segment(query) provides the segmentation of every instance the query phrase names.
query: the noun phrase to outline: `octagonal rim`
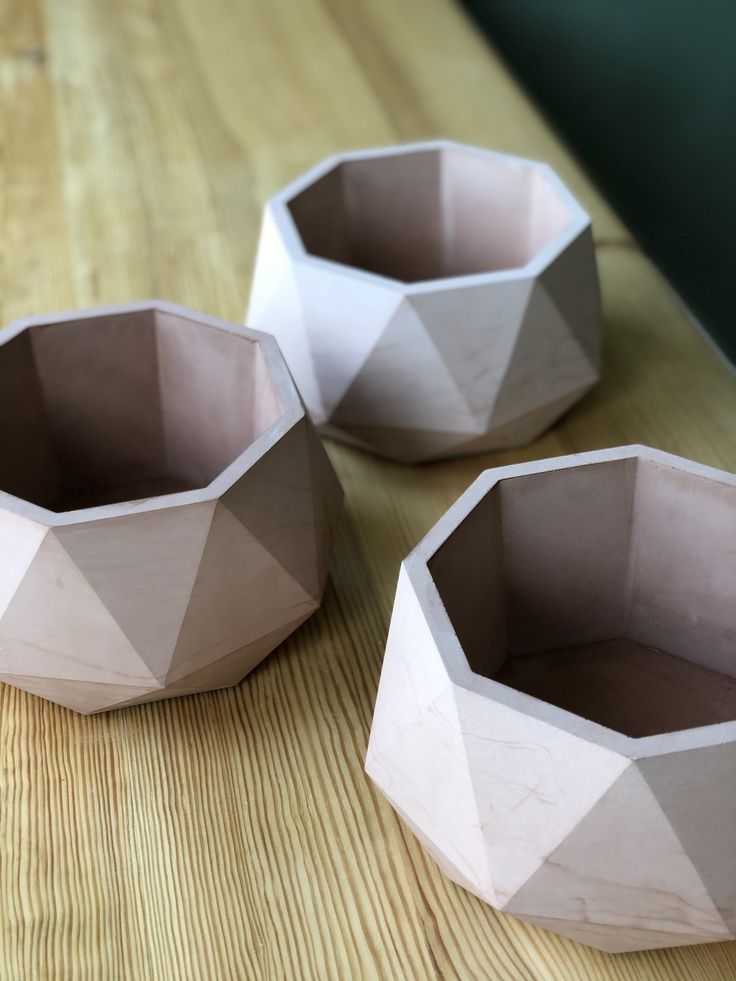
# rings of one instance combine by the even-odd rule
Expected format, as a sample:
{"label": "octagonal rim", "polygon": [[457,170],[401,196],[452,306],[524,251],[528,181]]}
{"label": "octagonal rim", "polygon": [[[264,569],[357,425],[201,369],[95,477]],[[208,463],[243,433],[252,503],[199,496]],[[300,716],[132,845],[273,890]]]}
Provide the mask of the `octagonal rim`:
{"label": "octagonal rim", "polygon": [[493,702],[499,702],[509,708],[631,760],[641,759],[736,742],[736,720],[683,729],[649,736],[631,737],[475,672],[471,668],[428,567],[428,562],[490,490],[503,480],[530,475],[619,460],[644,459],[736,488],[736,474],[711,467],[648,446],[634,445],[585,452],[484,470],[429,531],[401,565],[409,579],[451,683]]}
{"label": "octagonal rim", "polygon": [[258,344],[263,355],[270,378],[274,385],[281,408],[278,418],[208,484],[203,487],[145,498],[60,512],[50,510],[0,489],[0,509],[43,526],[51,528],[121,517],[206,502],[219,499],[287,433],[304,418],[309,417],[275,338],[270,334],[228,321],[165,300],[151,299],[140,301],[45,314],[17,319],[0,331],[0,348],[30,328],[149,311],[157,311],[191,321],[209,329],[221,330]]}
{"label": "octagonal rim", "polygon": [[[589,215],[551,166],[543,162],[455,141],[440,139],[348,151],[328,156],[270,198],[266,204],[292,262],[391,290],[403,295],[417,295],[538,277],[578,238],[592,225]],[[570,210],[571,217],[567,225],[544,246],[528,263],[507,269],[407,282],[344,263],[314,255],[307,250],[289,208],[291,200],[343,163],[442,150],[458,150],[481,158],[499,160],[516,168],[531,167],[541,173]]]}

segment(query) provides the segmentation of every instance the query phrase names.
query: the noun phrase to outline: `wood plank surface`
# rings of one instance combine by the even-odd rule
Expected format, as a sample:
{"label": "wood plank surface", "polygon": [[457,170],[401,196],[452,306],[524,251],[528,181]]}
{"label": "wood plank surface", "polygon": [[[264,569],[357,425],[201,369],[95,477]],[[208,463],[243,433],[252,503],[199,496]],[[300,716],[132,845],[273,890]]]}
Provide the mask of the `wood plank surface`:
{"label": "wood plank surface", "polygon": [[333,444],[328,449],[346,489],[348,501],[324,609],[236,689],[85,718],[8,687],[0,688],[0,978],[169,981],[211,979],[502,979],[506,981],[699,981],[736,978],[736,943],[609,957],[497,914],[446,880],[363,776],[362,766],[399,561],[481,469],[489,465],[641,441],[710,464],[736,469],[736,381],[687,319],[679,303],[465,17],[447,0],[0,0],[0,323],[25,314],[158,296],[238,321],[244,312],[263,199],[302,170],[334,150],[442,135],[545,159],[555,166],[593,214],[605,301],[605,380],[547,436],[524,450],[414,469],[387,464]]}

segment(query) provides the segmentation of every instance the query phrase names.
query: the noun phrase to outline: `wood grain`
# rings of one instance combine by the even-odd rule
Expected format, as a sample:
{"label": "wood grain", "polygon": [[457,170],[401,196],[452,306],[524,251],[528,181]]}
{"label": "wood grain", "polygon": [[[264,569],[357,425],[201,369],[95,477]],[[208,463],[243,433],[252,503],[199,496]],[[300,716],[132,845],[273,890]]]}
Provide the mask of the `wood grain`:
{"label": "wood grain", "polygon": [[623,443],[644,442],[715,465],[736,469],[736,382],[688,321],[678,302],[458,9],[447,0],[207,0],[1,0],[0,95],[3,145],[0,160],[0,323],[22,315],[158,295],[233,320],[244,311],[264,198],[326,154],[343,148],[443,136],[549,160],[593,214],[606,308],[604,381],[551,433],[526,450],[409,470],[330,445],[349,499],[324,608],[239,688],[85,719],[7,687],[0,692],[0,977],[13,981],[56,979],[176,981],[180,979],[433,978],[578,981],[727,978],[736,976],[736,946],[731,944],[609,957],[498,915],[448,882],[367,782],[362,765],[399,561],[484,466]]}

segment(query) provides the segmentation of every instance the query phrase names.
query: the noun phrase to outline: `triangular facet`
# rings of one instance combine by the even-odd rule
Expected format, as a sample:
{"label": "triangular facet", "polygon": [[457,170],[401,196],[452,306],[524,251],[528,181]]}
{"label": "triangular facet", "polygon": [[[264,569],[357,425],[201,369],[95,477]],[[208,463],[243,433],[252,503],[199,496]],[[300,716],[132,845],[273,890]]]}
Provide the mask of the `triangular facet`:
{"label": "triangular facet", "polygon": [[115,707],[128,706],[212,691],[235,686],[243,680],[255,667],[299,626],[309,613],[260,638],[255,642],[181,678],[158,691],[133,697]]}
{"label": "triangular facet", "polygon": [[472,410],[485,421],[490,414],[508,365],[532,287],[531,280],[520,279],[503,282],[423,293],[412,296],[409,301],[419,315],[428,334]]}
{"label": "triangular facet", "polygon": [[222,497],[220,503],[230,511],[259,543],[308,594],[317,598],[320,592],[318,561],[316,556],[312,478],[307,432],[312,426],[303,418],[277,442]]}
{"label": "triangular facet", "polygon": [[312,490],[314,547],[316,556],[317,582],[317,597],[321,598],[325,586],[332,547],[336,534],[344,497],[342,488],[330,461],[326,450],[314,428],[310,426],[307,432],[307,440]]}
{"label": "triangular facet", "polygon": [[99,683],[149,687],[156,685],[156,679],[78,567],[51,530],[46,536],[0,623],[0,673],[27,676],[31,670],[34,675]]}
{"label": "triangular facet", "polygon": [[475,444],[468,446],[468,452],[478,452],[484,449],[493,450],[508,448],[517,448],[531,443],[566,413],[583,396],[590,387],[587,383],[580,388],[573,390],[565,395],[501,426],[494,426],[486,437]]}
{"label": "triangular facet", "polygon": [[456,704],[478,810],[483,828],[496,895],[501,906],[508,901],[543,864],[548,855],[561,844],[623,771],[628,761],[619,755],[498,702],[489,711],[487,698],[467,689],[456,689]]}
{"label": "triangular facet", "polygon": [[709,894],[731,931],[736,932],[736,758],[732,741],[719,745],[644,759],[637,764]]}
{"label": "triangular facet", "polygon": [[494,901],[487,856],[454,699],[454,687],[449,678],[409,578],[402,568],[385,655],[366,760],[366,771],[396,807],[411,818],[424,843],[430,845],[433,854],[443,854],[474,891]]}
{"label": "triangular facet", "polygon": [[335,426],[322,427],[326,436],[334,435],[339,440],[362,450],[407,464],[412,464],[466,454],[468,446],[472,452],[478,440],[488,441],[489,437],[457,432],[430,431],[411,429],[399,429],[387,427],[367,427],[350,425],[349,428],[341,429]]}
{"label": "triangular facet", "polygon": [[239,683],[272,651],[286,639],[310,616],[311,612],[301,611],[298,616],[273,631],[260,637],[252,643],[172,683],[167,691],[173,693],[191,693],[232,686]]}
{"label": "triangular facet", "polygon": [[215,508],[213,500],[174,508],[160,509],[61,527],[55,532],[63,546],[155,677],[163,679],[169,668],[207,539]]}
{"label": "triangular facet", "polygon": [[160,691],[159,687],[143,688],[135,686],[116,685],[26,676],[1,674],[0,682],[12,685],[34,695],[51,701],[80,713],[87,714],[114,709],[132,698],[142,698],[154,691]]}
{"label": "triangular facet", "polygon": [[430,339],[417,312],[408,301],[404,299],[331,417],[335,425],[358,425],[364,427],[395,427],[399,419],[403,428],[425,430],[439,429],[452,432],[469,433],[482,430],[435,346]]}
{"label": "triangular facet", "polygon": [[37,553],[48,531],[46,527],[29,520],[0,509],[0,555],[2,559],[0,566],[0,619],[12,600]]}
{"label": "triangular facet", "polygon": [[[335,434],[340,440],[368,452],[372,452],[403,463],[419,463],[431,460],[445,459],[524,445],[530,442],[574,405],[587,389],[587,385],[581,389],[573,392],[504,426],[482,435],[415,430],[411,429],[372,428],[352,426]],[[324,427],[323,431],[328,437],[333,432],[332,427]]]}
{"label": "triangular facet", "polygon": [[453,882],[486,902],[490,901],[488,895],[480,892],[478,886],[465,875],[430,838],[425,835],[420,827],[384,792],[384,795],[400,818],[425,849],[442,872]]}
{"label": "triangular facet", "polygon": [[597,379],[597,372],[583,349],[541,286],[536,283],[531,295],[501,389],[489,423],[489,431],[506,426],[547,405],[593,385]]}
{"label": "triangular facet", "polygon": [[317,380],[320,396],[326,419],[330,417],[361,370],[364,363],[402,299],[402,294],[389,286],[384,287],[347,274],[344,269],[298,262],[294,267],[295,278]]}
{"label": "triangular facet", "polygon": [[268,204],[264,210],[258,245],[258,250],[254,266],[251,290],[246,318],[246,325],[257,328],[261,320],[268,317],[272,304],[276,301],[283,278],[291,263],[290,257],[283,240],[271,207]]}
{"label": "triangular facet", "polygon": [[579,819],[562,843],[548,855],[537,872],[531,876],[504,907],[507,912],[573,922],[583,920],[604,926],[616,926],[623,934],[627,927],[677,936],[684,932],[712,940],[729,938],[729,931],[656,799],[635,764],[631,764],[591,809]]}
{"label": "triangular facet", "polygon": [[284,621],[291,622],[307,616],[317,608],[317,601],[296,582],[226,506],[218,503],[167,680],[169,684],[225,656],[228,652],[254,643],[283,626]]}
{"label": "triangular facet", "polygon": [[600,361],[601,339],[600,325],[601,301],[592,232],[589,226],[580,236],[539,275],[538,282],[544,289],[593,365],[597,367]]}
{"label": "triangular facet", "polygon": [[285,249],[271,213],[267,208],[264,218],[253,280],[253,285],[246,320],[246,325],[272,333],[276,338],[282,353],[317,424],[327,419],[323,406],[297,284],[296,271]]}
{"label": "triangular facet", "polygon": [[607,953],[624,953],[641,950],[651,950],[706,943],[714,940],[711,935],[655,931],[629,926],[623,927],[617,924],[610,925],[591,922],[582,919],[573,921],[551,917],[540,917],[515,913],[513,916],[526,923],[555,933]]}

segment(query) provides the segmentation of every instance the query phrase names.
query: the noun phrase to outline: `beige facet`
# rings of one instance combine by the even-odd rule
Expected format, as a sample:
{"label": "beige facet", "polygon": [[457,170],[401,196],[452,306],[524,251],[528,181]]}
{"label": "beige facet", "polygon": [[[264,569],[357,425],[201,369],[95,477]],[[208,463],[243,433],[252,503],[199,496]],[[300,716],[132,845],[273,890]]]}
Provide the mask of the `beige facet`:
{"label": "beige facet", "polygon": [[326,434],[399,462],[412,463],[502,448],[532,441],[574,404],[598,379],[600,364],[600,297],[589,217],[547,166],[445,141],[342,154],[326,160],[266,204],[247,321],[275,335],[315,422]]}
{"label": "beige facet", "polygon": [[[433,645],[424,614],[406,576],[402,571],[397,594],[401,601],[402,616],[394,618],[389,635],[387,655],[404,681],[401,685],[383,685],[377,706],[366,766],[369,773],[379,772],[382,776],[381,787],[394,806],[412,816],[416,831],[441,854],[472,884],[475,892],[487,896],[493,889],[486,848],[480,826],[452,684]],[[463,835],[451,834],[454,827],[464,827]],[[424,800],[421,808],[415,807],[418,799]],[[412,760],[412,767],[405,766],[406,760]]]}
{"label": "beige facet", "polygon": [[342,500],[341,489],[273,338],[168,304],[151,302],[18,322],[0,335],[0,379],[7,377],[14,404],[5,416],[0,449],[0,680],[82,712],[92,712],[236,684],[319,606],[326,581],[328,559]]}
{"label": "beige facet", "polygon": [[452,879],[498,909],[610,953],[736,939],[736,616],[732,602],[736,545],[736,477],[646,447],[627,447],[505,467],[483,473],[405,561],[401,570],[366,760],[366,771]]}

